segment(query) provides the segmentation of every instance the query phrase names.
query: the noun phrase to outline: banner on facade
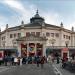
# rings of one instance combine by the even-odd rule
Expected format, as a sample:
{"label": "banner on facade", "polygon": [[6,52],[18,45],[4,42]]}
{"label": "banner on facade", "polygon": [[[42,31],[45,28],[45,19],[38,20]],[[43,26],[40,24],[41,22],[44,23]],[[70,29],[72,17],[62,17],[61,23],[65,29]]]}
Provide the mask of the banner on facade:
{"label": "banner on facade", "polygon": [[27,44],[21,44],[21,56],[27,56]]}
{"label": "banner on facade", "polygon": [[0,51],[0,60],[3,60],[4,55],[4,51]]}
{"label": "banner on facade", "polygon": [[31,43],[29,45],[29,52],[34,53],[35,51],[35,44]]}
{"label": "banner on facade", "polygon": [[68,52],[70,50],[67,48],[63,48],[62,51],[64,52]]}

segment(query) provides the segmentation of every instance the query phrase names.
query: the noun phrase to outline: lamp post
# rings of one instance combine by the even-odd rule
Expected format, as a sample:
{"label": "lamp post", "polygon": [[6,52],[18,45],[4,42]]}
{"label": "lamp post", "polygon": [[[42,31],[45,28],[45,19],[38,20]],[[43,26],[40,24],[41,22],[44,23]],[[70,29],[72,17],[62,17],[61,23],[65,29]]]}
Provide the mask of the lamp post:
{"label": "lamp post", "polygon": [[54,44],[56,40],[54,39],[50,39],[49,41],[52,45],[53,48],[54,46]]}
{"label": "lamp post", "polygon": [[65,41],[66,47],[68,47],[69,41]]}
{"label": "lamp post", "polygon": [[[49,39],[49,43],[53,44],[52,45],[52,48],[54,48],[54,44],[56,40],[54,39]],[[52,51],[53,53],[53,50]]]}

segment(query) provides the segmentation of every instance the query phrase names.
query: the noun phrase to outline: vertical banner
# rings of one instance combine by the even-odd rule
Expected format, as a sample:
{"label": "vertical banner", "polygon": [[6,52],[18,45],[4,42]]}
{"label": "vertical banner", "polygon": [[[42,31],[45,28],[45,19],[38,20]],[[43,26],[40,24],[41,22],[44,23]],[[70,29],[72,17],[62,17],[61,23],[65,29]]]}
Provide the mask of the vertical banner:
{"label": "vertical banner", "polygon": [[43,54],[43,45],[39,43],[37,43],[37,50],[36,48],[37,52],[36,54],[38,55],[36,56],[42,56]]}
{"label": "vertical banner", "polygon": [[21,44],[21,56],[23,57],[27,56],[27,44]]}
{"label": "vertical banner", "polygon": [[29,46],[29,52],[34,53],[35,53],[35,44],[34,43],[30,43]]}
{"label": "vertical banner", "polygon": [[69,56],[69,49],[67,48],[63,48],[61,51],[62,58],[68,58]]}
{"label": "vertical banner", "polygon": [[34,56],[35,54],[35,44],[33,43],[29,43],[29,56]]}
{"label": "vertical banner", "polygon": [[4,51],[0,51],[0,60],[3,60],[4,55]]}

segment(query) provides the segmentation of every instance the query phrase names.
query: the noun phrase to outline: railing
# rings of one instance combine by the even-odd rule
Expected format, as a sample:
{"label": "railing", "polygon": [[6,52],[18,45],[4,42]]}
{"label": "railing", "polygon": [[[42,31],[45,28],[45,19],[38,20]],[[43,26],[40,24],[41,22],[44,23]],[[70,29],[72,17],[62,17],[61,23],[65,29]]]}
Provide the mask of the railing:
{"label": "railing", "polygon": [[46,46],[46,48],[56,49],[67,48],[71,49],[75,49],[75,46],[67,46],[69,47],[63,46]]}

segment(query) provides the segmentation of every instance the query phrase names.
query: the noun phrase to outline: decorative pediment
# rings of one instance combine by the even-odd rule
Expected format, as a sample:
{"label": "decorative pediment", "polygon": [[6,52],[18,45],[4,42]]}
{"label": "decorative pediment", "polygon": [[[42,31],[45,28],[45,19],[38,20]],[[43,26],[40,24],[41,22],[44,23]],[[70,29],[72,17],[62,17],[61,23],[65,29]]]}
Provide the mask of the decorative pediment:
{"label": "decorative pediment", "polygon": [[29,36],[25,37],[27,36],[19,38],[18,37],[17,41],[46,41],[47,40],[46,37],[39,37],[31,35],[32,36],[27,37]]}

